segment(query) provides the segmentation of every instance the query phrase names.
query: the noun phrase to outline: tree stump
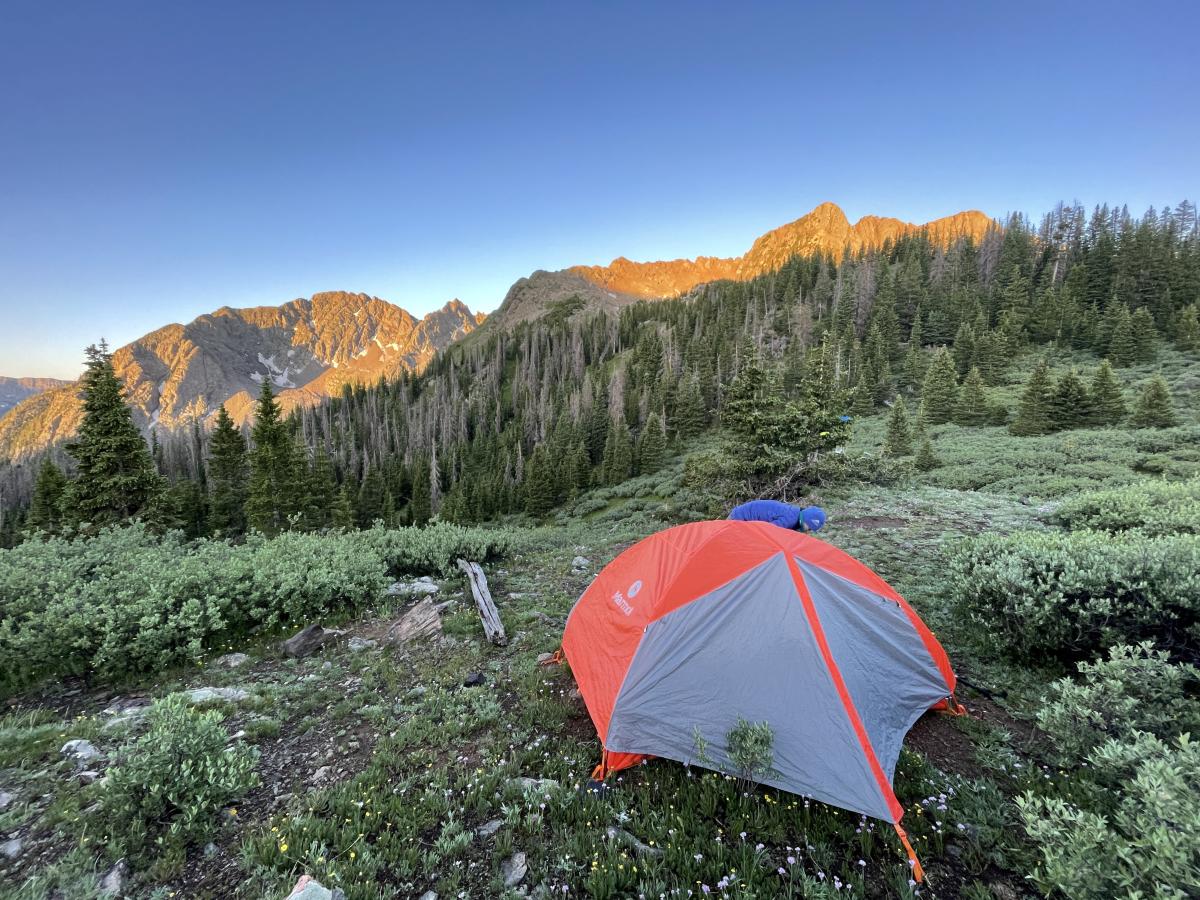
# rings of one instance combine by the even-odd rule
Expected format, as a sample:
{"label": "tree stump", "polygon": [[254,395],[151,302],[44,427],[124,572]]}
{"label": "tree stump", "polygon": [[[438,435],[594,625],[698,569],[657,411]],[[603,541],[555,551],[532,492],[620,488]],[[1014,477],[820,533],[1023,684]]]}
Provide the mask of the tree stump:
{"label": "tree stump", "polygon": [[501,646],[506,646],[507,639],[498,610],[492,599],[482,567],[477,563],[459,559],[455,562],[458,567],[467,577],[474,600],[480,615],[486,638],[492,643]]}

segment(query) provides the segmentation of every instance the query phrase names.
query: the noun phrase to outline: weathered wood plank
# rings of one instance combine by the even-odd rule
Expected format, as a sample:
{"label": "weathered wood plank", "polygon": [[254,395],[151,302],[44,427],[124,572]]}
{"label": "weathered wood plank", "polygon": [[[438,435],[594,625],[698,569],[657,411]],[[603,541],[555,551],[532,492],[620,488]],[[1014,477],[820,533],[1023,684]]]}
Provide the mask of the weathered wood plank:
{"label": "weathered wood plank", "polygon": [[467,577],[475,603],[480,615],[486,637],[492,643],[501,646],[507,645],[507,637],[496,606],[492,599],[482,567],[477,563],[458,558],[456,565]]}
{"label": "weathered wood plank", "polygon": [[428,597],[415,604],[406,614],[390,627],[385,639],[388,643],[401,644],[419,638],[431,636],[442,633],[442,624],[439,607]]}

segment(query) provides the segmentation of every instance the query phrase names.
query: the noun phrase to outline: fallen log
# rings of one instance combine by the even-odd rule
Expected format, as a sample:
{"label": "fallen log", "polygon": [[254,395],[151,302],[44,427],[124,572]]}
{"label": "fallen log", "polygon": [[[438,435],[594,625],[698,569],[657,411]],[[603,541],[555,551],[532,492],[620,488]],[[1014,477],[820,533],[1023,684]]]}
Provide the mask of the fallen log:
{"label": "fallen log", "polygon": [[467,577],[474,600],[480,615],[486,638],[492,643],[501,646],[506,646],[507,638],[499,613],[492,599],[482,567],[477,563],[467,561],[459,558],[456,562],[458,567]]}

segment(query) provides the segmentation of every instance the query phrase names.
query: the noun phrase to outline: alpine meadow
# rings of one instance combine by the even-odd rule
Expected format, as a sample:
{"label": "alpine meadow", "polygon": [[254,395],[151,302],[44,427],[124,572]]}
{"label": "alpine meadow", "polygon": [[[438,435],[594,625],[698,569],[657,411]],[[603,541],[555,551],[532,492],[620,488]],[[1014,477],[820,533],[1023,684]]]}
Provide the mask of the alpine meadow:
{"label": "alpine meadow", "polygon": [[[861,149],[862,125],[834,121],[860,99],[861,71],[800,116],[841,149],[829,156],[796,127],[775,19],[800,33],[792,12],[752,3],[736,26],[707,7],[426,11],[219,7],[89,12],[76,22],[14,12],[13,26],[29,36],[61,30],[63,73],[32,69],[29,97],[10,105],[37,151],[0,151],[13,192],[11,279],[0,286],[0,899],[25,900],[588,898],[921,898],[979,900],[1200,898],[1200,218],[1195,203],[1053,202],[1094,186],[1083,133],[1077,139],[1080,182],[1023,135],[1027,114],[988,92],[990,123],[897,69],[892,76],[961,159],[930,155],[930,199],[891,178],[914,157]],[[1155,104],[1104,124],[1130,165],[1106,155],[1078,70],[1049,62],[1113,192],[1195,191],[1197,171],[1174,152],[1195,136]],[[392,268],[463,284],[461,300],[394,303],[369,293],[326,289],[286,302],[289,265],[316,287],[359,269],[386,296],[420,296]],[[599,235],[661,249],[705,235],[726,255],[593,265],[575,254]],[[1014,33],[972,9],[978,53],[1043,54],[1075,33],[1049,10],[1043,38]],[[123,124],[83,158],[79,123],[40,115],[66,97]],[[734,119],[693,127],[695,91],[727,99],[749,70],[763,76]],[[1154,27],[1178,102],[1186,99],[1173,48],[1195,18],[1180,6]],[[990,169],[971,169],[972,130],[1005,126],[1013,137]],[[864,180],[880,205],[853,222],[825,196]],[[781,196],[805,215],[759,234],[726,239],[752,217],[769,226]],[[479,280],[511,252],[529,275],[500,290]],[[863,25],[876,79],[903,55]],[[894,33],[929,49],[920,25],[880,6]],[[91,189],[111,199],[112,234],[92,228]],[[50,238],[51,213],[77,201],[85,220]],[[790,140],[810,170],[792,174],[767,145]],[[616,138],[610,106],[586,123],[575,102],[626,103]],[[901,128],[890,110],[861,107],[882,131]],[[60,367],[56,342],[94,330]],[[827,48],[788,63],[815,78]],[[743,172],[732,194],[718,175],[727,159]],[[850,17],[808,11],[834,35]],[[1128,32],[1151,66],[1150,32]],[[588,55],[624,47],[640,64]],[[1033,97],[1040,83],[1022,71],[1013,85]],[[1078,39],[1103,47],[1095,22]],[[1155,94],[1133,78],[1131,99]]]}

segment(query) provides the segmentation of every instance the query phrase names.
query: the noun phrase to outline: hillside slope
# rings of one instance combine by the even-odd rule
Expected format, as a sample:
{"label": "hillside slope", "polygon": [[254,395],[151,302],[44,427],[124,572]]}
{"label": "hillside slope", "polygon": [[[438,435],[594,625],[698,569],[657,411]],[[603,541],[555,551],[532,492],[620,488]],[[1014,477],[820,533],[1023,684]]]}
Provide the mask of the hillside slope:
{"label": "hillside slope", "polygon": [[70,382],[64,380],[52,378],[22,377],[12,377],[0,376],[0,418],[22,401],[41,392],[64,386]]}

